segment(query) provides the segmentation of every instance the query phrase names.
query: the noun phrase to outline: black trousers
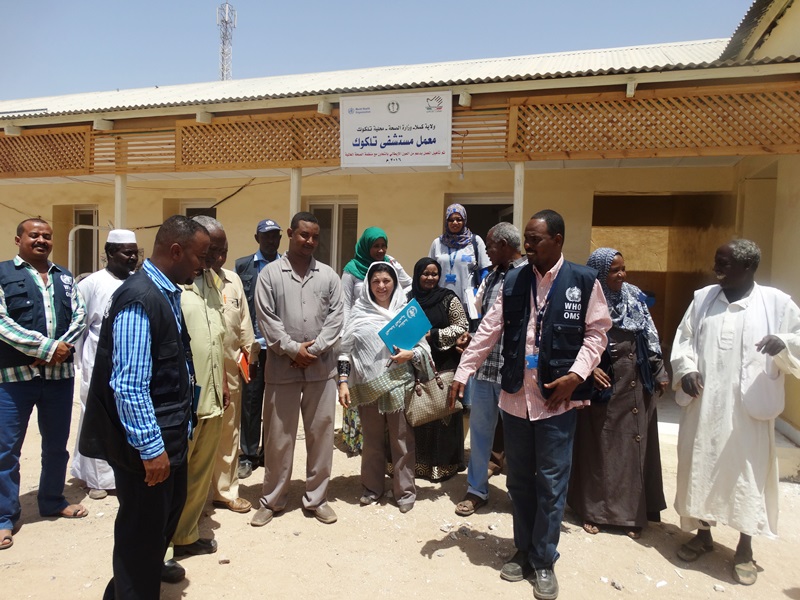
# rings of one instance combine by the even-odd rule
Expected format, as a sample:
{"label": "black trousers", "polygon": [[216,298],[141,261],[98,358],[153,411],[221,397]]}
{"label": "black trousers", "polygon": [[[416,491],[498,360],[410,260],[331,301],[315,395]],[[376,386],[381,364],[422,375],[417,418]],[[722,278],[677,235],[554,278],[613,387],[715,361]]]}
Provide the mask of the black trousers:
{"label": "black trousers", "polygon": [[134,474],[113,464],[119,508],[114,528],[113,576],[105,591],[104,600],[147,600],[160,598],[161,576],[165,553],[174,533],[186,499],[187,489],[187,461],[178,467],[171,470],[169,476],[163,483],[150,487],[145,483],[143,474]]}
{"label": "black trousers", "polygon": [[263,447],[261,447],[263,402],[265,387],[264,371],[267,351],[263,348],[259,354],[259,363],[256,375],[249,384],[243,382],[240,436],[240,442],[241,454],[239,458],[240,462],[248,461],[255,466],[263,463]]}

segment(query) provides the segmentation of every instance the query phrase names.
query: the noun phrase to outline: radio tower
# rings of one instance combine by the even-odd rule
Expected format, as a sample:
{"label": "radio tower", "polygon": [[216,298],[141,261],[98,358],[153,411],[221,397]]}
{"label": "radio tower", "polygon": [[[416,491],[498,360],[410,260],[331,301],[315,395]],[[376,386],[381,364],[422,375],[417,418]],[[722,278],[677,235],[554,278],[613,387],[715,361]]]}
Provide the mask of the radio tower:
{"label": "radio tower", "polygon": [[220,80],[228,80],[232,79],[232,44],[233,30],[236,26],[237,20],[237,15],[235,10],[231,4],[226,2],[218,7],[217,16],[217,22],[220,32]]}

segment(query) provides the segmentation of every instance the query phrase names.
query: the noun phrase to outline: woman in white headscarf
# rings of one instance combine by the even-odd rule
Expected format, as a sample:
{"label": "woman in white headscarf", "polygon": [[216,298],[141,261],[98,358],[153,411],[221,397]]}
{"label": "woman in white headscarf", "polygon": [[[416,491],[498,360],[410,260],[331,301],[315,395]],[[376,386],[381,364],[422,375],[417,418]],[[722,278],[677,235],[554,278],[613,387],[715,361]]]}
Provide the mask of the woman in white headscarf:
{"label": "woman in white headscarf", "polygon": [[393,494],[400,511],[404,513],[412,509],[416,498],[414,478],[415,456],[415,443],[414,430],[407,422],[404,410],[406,399],[413,389],[414,379],[412,364],[420,365],[427,354],[427,345],[423,338],[413,350],[395,350],[394,355],[390,352],[377,333],[406,305],[406,297],[399,285],[396,269],[389,262],[376,262],[369,266],[361,293],[351,311],[342,336],[338,374],[339,402],[343,407],[358,406],[363,433],[361,476],[363,491],[360,502],[364,506],[376,503],[384,495],[385,460],[386,456],[385,435],[387,430],[393,468]]}

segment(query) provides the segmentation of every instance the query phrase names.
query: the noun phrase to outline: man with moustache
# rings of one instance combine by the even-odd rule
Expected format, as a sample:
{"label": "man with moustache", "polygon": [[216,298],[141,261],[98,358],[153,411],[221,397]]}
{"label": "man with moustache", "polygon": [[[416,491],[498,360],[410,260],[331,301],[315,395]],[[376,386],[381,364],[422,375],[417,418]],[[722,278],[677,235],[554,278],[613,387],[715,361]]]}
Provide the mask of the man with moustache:
{"label": "man with moustache", "polygon": [[191,359],[189,342],[182,316],[179,284],[189,284],[202,270],[210,243],[209,234],[201,224],[177,214],[166,220],[158,230],[151,258],[146,259],[141,270],[127,279],[114,295],[100,331],[97,353],[80,441],[80,452],[87,456],[107,460],[114,471],[119,507],[115,523],[115,541],[113,553],[113,577],[105,590],[104,599],[139,599],[159,597],[161,580],[176,582],[184,577],[184,569],[174,561],[162,562],[174,532],[186,497],[188,439],[191,429],[194,380],[190,377]]}
{"label": "man with moustache", "polygon": [[224,350],[225,354],[225,369],[230,397],[230,401],[224,415],[224,421],[212,477],[212,500],[215,507],[227,509],[237,513],[245,513],[250,511],[252,505],[248,500],[239,496],[238,458],[240,445],[240,429],[243,379],[240,375],[239,358],[245,356],[249,364],[257,363],[261,345],[255,341],[254,331],[241,279],[235,272],[224,268],[228,252],[228,243],[226,238],[213,269],[220,280],[223,303],[222,309],[225,326]]}
{"label": "man with moustache", "polygon": [[240,438],[241,453],[239,459],[238,478],[243,479],[249,477],[254,469],[263,464],[264,459],[262,443],[262,418],[265,383],[264,374],[267,352],[266,342],[257,322],[254,297],[259,274],[265,266],[279,258],[278,250],[281,240],[281,228],[273,219],[263,219],[257,225],[254,238],[259,247],[255,253],[235,260],[235,272],[241,279],[256,339],[260,346],[260,350],[255,361],[250,362],[250,381],[243,383]]}
{"label": "man with moustache", "polygon": [[15,242],[19,249],[18,255],[11,260],[0,263],[0,550],[13,546],[13,530],[22,514],[19,499],[21,450],[32,410],[36,406],[42,441],[41,472],[37,494],[39,512],[43,516],[82,518],[89,513],[81,504],[69,504],[63,494],[66,471],[69,455],[66,446],[69,435],[74,381],[73,358],[74,344],[82,334],[86,319],[84,303],[75,286],[70,272],[48,260],[52,249],[52,227],[43,219],[31,218],[18,224]]}
{"label": "man with moustache", "polygon": [[[109,232],[104,250],[107,260],[106,268],[96,272],[80,281],[77,286],[86,304],[87,324],[84,334],[76,344],[77,363],[81,373],[79,394],[81,402],[81,413],[78,431],[78,439],[81,430],[102,321],[113,293],[133,273],[138,261],[138,246],[134,232],[129,230],[117,229]],[[76,440],[76,446],[70,471],[73,476],[83,481],[89,489],[88,495],[92,499],[101,499],[107,497],[107,491],[115,489],[113,471],[106,461],[86,457],[80,454]]]}
{"label": "man with moustache", "polygon": [[471,343],[464,353],[450,389],[450,402],[462,396],[467,379],[484,361],[495,344],[503,337],[500,406],[504,427],[508,490],[513,504],[514,542],[518,552],[501,568],[501,579],[520,582],[533,570],[533,596],[540,600],[553,600],[558,597],[559,588],[554,569],[570,471],[576,419],[575,409],[589,402],[593,385],[593,372],[607,343],[606,333],[612,324],[596,270],[565,260],[562,253],[565,231],[563,218],[556,211],[544,210],[533,215],[525,229],[523,242],[530,266],[514,269],[506,275],[502,293],[482,321]]}
{"label": "man with moustache", "polygon": [[343,294],[339,277],[330,267],[316,261],[312,255],[319,243],[320,226],[312,213],[302,212],[295,215],[288,230],[289,250],[283,257],[267,266],[259,276],[255,297],[259,326],[267,342],[266,382],[263,419],[264,425],[265,475],[260,506],[251,521],[252,526],[264,526],[272,520],[274,514],[283,511],[287,501],[299,415],[303,418],[307,454],[306,491],[303,497],[303,507],[323,523],[332,524],[338,518],[327,502],[327,490],[332,466],[334,417],[337,392],[334,380],[338,363],[333,349],[341,333],[344,311]]}
{"label": "man with moustache", "polygon": [[698,530],[697,534],[678,549],[678,557],[690,563],[714,548],[710,528],[717,523],[726,524],[741,533],[733,559],[733,579],[744,585],[755,584],[758,569],[753,558],[752,536],[777,534],[778,500],[778,462],[775,449],[774,420],[784,409],[784,373],[800,377],[800,310],[788,295],[777,289],[757,284],[753,279],[760,262],[760,248],[751,240],[737,239],[716,249],[714,268],[717,284],[697,290],[676,334],[671,357],[677,403],[682,406],[678,442],[678,468],[675,506],[684,531]]}
{"label": "man with moustache", "polygon": [[191,340],[190,344],[198,392],[195,410],[197,421],[188,449],[187,497],[173,539],[175,556],[210,554],[217,551],[217,541],[211,538],[200,538],[199,523],[208,494],[229,398],[224,362],[225,324],[222,313],[223,302],[220,279],[212,269],[227,240],[221,223],[212,217],[201,215],[192,218],[209,232],[210,243],[205,259],[204,268],[191,284],[185,285],[181,295],[181,306],[187,331]]}

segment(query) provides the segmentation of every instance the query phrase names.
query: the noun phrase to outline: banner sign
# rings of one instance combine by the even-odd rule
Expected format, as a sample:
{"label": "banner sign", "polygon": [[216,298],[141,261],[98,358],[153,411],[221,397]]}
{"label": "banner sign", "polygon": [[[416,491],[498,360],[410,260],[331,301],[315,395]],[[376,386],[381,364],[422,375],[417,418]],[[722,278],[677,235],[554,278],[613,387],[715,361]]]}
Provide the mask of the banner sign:
{"label": "banner sign", "polygon": [[407,94],[342,97],[340,104],[341,168],[354,167],[431,166],[450,166],[451,159],[452,91],[435,91],[430,93],[413,93]]}

